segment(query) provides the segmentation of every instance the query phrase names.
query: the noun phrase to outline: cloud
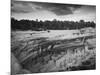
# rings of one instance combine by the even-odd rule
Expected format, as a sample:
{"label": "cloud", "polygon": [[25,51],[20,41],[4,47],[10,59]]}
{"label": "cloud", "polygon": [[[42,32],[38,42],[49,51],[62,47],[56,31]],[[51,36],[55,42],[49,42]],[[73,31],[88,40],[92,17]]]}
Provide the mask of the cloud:
{"label": "cloud", "polygon": [[80,8],[74,11],[74,14],[82,14],[80,15],[84,14],[88,14],[86,15],[92,14],[96,14],[96,6],[90,6],[86,5],[88,6],[83,6]]}
{"label": "cloud", "polygon": [[16,1],[12,1],[11,6],[11,12],[14,13],[28,13],[33,11],[32,7],[29,5],[28,6],[26,2],[26,4],[22,2]]}
{"label": "cloud", "polygon": [[75,10],[81,7],[81,5],[76,5],[72,4],[74,5],[70,4],[66,4],[52,3],[45,3],[41,2],[43,3],[39,2],[34,2],[33,4],[40,6],[46,10],[50,11],[59,16],[62,15],[66,15],[73,14],[74,10]]}
{"label": "cloud", "polygon": [[59,8],[55,8],[50,10],[57,15],[60,15],[58,16],[63,15],[73,14],[73,13],[69,8],[63,9]]}
{"label": "cloud", "polygon": [[37,2],[36,2],[22,1],[12,1],[11,4],[11,12],[14,13],[25,13],[38,12],[36,11],[40,12],[44,10],[47,11],[51,12],[58,16],[69,15],[70,14],[74,14],[74,10],[75,11],[82,7],[83,5],[68,4],[63,4],[55,3],[51,3]]}

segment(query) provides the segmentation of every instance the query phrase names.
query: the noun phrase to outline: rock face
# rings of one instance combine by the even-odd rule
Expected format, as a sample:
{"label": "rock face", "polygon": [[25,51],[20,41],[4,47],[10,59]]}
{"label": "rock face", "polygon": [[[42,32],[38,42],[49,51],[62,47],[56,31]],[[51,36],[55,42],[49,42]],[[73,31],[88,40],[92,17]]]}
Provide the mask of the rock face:
{"label": "rock face", "polygon": [[15,56],[13,55],[15,54],[11,53],[11,75],[21,74],[25,74],[32,73],[30,71],[22,68],[22,67]]}
{"label": "rock face", "polygon": [[[64,47],[65,48],[61,49],[57,47],[57,50],[56,48],[48,52],[48,51],[41,54],[43,55],[41,55],[32,61],[32,59],[29,60],[30,63],[26,63],[25,65],[23,66],[26,66],[27,69],[31,70],[32,74],[33,73],[49,72],[64,71],[69,71],[73,70],[77,69],[75,70],[80,70],[85,69],[83,70],[88,69],[90,69],[90,67],[94,67],[92,68],[95,69],[95,65],[92,65],[91,64],[92,63],[96,64],[95,63],[95,50],[94,46],[91,46],[91,48],[88,48],[88,45],[84,45],[86,46],[81,46],[68,48]],[[91,63],[87,65],[84,65],[83,67],[83,63],[85,63],[85,60],[87,64],[88,62],[86,61],[88,61]],[[36,63],[33,62],[36,61]],[[91,60],[89,59],[92,58]],[[28,64],[28,66],[26,65],[27,64]],[[92,43],[92,40],[91,41]]]}
{"label": "rock face", "polygon": [[72,39],[54,40],[47,40],[46,38],[30,39],[32,40],[22,41],[23,40],[17,41],[16,45],[13,45],[12,52],[12,57],[11,55],[12,62],[11,60],[12,64],[11,67],[12,75],[20,73],[20,74],[25,73],[34,73],[51,72],[67,71],[78,70],[82,70],[95,69],[95,54],[96,56],[95,50],[96,52],[95,43],[95,37],[94,35],[90,36],[92,35],[88,36],[83,40],[85,42],[81,42],[84,36]]}
{"label": "rock face", "polygon": [[16,73],[19,73],[21,69],[20,63],[19,65],[17,58],[16,60],[16,58],[12,52],[11,55],[11,73],[12,75],[16,75]]}

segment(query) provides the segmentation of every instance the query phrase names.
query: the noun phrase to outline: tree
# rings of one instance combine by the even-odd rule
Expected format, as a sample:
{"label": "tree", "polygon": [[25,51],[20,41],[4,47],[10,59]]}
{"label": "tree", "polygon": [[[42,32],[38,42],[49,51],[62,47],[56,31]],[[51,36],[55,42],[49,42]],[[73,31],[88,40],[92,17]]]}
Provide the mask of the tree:
{"label": "tree", "polygon": [[68,21],[59,21],[55,19],[52,21],[47,21],[49,20],[43,21],[38,21],[38,19],[35,20],[37,21],[31,20],[27,20],[23,19],[21,20],[17,20],[13,18],[11,18],[11,29],[14,30],[40,30],[38,29],[45,30],[49,29],[58,30],[71,29],[79,29],[87,27],[96,27],[96,24],[93,22],[86,22],[83,20],[78,21],[80,22]]}

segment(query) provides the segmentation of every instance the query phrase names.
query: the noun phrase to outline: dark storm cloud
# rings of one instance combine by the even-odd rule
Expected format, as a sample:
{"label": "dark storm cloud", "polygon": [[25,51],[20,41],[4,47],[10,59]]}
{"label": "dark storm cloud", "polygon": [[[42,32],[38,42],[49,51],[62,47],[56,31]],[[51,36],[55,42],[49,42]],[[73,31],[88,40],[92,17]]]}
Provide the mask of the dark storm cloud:
{"label": "dark storm cloud", "polygon": [[57,15],[64,15],[73,14],[72,10],[68,9],[70,8],[63,9],[59,8],[55,8],[55,9],[50,10]]}
{"label": "dark storm cloud", "polygon": [[74,14],[73,13],[74,11],[81,7],[81,5],[65,4],[60,4],[54,3],[50,3],[36,2],[32,2],[18,1],[12,1],[11,5],[11,9],[12,13],[26,13],[35,12],[37,10],[44,10],[49,11],[59,16],[64,15]]}
{"label": "dark storm cloud", "polygon": [[32,4],[35,4],[44,8],[45,9],[54,13],[57,15],[66,15],[73,14],[73,12],[77,9],[81,7],[81,5],[75,5],[69,4],[65,4],[51,3],[43,3],[37,2],[39,3],[35,2]]}

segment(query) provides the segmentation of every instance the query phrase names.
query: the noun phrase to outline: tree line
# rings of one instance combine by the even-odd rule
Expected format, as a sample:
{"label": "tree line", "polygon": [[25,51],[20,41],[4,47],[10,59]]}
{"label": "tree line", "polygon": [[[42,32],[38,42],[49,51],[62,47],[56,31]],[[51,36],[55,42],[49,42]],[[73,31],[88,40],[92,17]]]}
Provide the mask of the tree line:
{"label": "tree line", "polygon": [[88,21],[90,22],[85,22],[84,20],[76,21],[78,22],[70,21],[59,21],[55,19],[51,21],[48,20],[44,21],[40,21],[42,20],[38,21],[38,19],[34,20],[29,20],[21,19],[23,20],[18,20],[14,18],[11,18],[11,30],[37,30],[35,31],[42,30],[66,30],[64,29],[68,30],[75,29],[79,29],[87,27],[91,27],[95,28],[96,26],[96,24],[92,21],[93,22]]}

